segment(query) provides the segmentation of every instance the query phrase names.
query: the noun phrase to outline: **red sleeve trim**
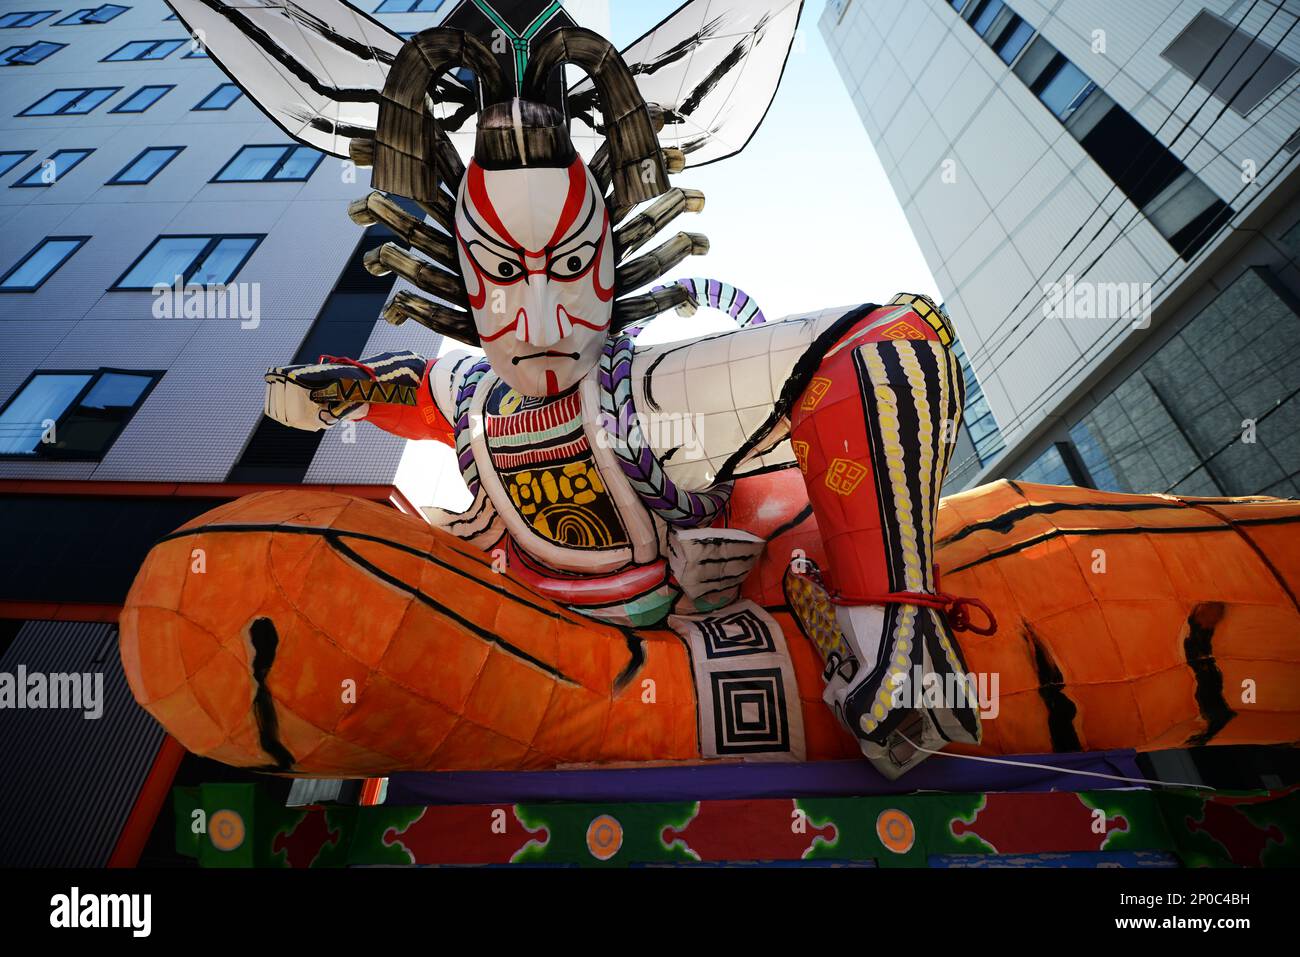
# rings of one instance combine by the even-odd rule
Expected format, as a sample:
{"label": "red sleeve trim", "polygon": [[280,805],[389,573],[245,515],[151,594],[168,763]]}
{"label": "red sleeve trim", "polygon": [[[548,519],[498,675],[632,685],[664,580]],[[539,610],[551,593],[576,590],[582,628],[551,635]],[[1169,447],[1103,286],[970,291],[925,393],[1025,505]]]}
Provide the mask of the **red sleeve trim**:
{"label": "red sleeve trim", "polygon": [[430,386],[430,374],[437,360],[432,360],[427,363],[419,390],[417,406],[372,403],[364,420],[390,433],[409,439],[432,439],[454,446],[454,428],[439,409],[433,397]]}

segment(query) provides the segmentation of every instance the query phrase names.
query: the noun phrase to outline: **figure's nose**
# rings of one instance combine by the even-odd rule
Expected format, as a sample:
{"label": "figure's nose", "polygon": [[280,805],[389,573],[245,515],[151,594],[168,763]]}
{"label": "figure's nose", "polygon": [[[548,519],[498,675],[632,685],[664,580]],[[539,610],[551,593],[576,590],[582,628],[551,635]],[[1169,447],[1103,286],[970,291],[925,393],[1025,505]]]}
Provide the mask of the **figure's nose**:
{"label": "figure's nose", "polygon": [[555,305],[549,299],[546,277],[542,275],[532,275],[526,278],[527,286],[525,305],[528,320],[525,326],[525,338],[529,345],[543,349],[551,347],[560,341],[561,335],[555,315]]}

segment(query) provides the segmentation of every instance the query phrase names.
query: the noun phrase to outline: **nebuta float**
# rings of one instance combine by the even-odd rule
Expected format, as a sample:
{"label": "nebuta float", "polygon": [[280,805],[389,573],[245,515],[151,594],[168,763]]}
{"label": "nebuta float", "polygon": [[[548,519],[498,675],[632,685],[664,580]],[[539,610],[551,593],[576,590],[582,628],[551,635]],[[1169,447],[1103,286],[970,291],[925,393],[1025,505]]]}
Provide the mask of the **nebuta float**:
{"label": "nebuta float", "polygon": [[[622,53],[548,4],[466,0],[439,26],[404,40],[338,0],[258,5],[172,0],[183,21],[204,35],[211,54],[270,116],[302,142],[372,167],[373,191],[348,210],[357,224],[383,223],[400,238],[370,253],[367,268],[410,281],[386,306],[386,320],[423,324],[469,347],[431,358],[404,351],[281,367],[266,374],[266,415],[299,430],[352,423],[453,446],[474,503],[464,513],[423,518],[309,488],[248,496],[200,517],[154,547],[122,613],[122,658],[136,698],[192,751],[240,766],[304,775],[378,775],[401,769],[515,769],[604,762],[865,758],[893,778],[938,751],[986,754],[1300,740],[1300,548],[1295,543],[1296,502],[1122,495],[1002,482],[940,502],[965,397],[950,318],[919,294],[768,321],[738,289],[702,280],[656,283],[709,243],[697,233],[658,234],[705,199],[669,176],[734,154],[749,140],[773,97],[799,18],[798,0],[692,1]],[[661,345],[638,345],[639,328],[659,313],[721,307],[737,319],[735,330]],[[204,549],[206,574],[190,574],[193,549]],[[563,65],[581,76],[565,89]]]}

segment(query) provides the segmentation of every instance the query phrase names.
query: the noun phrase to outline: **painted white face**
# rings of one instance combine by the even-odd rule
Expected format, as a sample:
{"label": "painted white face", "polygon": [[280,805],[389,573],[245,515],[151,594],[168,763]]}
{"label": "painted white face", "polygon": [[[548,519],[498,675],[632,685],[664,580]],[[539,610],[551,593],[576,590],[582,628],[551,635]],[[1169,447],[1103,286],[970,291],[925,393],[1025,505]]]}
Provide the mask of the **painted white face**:
{"label": "painted white face", "polygon": [[491,366],[500,378],[523,395],[538,397],[556,395],[576,385],[597,361],[609,334],[614,288],[615,265],[608,211],[595,182],[580,157],[567,168],[485,170],[472,161],[463,179],[457,202],[455,224],[460,265],[476,327]]}

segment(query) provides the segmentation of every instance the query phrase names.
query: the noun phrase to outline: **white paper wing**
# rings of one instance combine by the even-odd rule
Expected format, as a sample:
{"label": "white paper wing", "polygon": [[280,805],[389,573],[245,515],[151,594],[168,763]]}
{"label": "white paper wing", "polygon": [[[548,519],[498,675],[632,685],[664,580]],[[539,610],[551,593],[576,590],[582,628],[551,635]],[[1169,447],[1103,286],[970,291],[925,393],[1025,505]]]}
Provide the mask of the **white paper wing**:
{"label": "white paper wing", "polygon": [[[663,107],[667,119],[659,140],[665,146],[675,146],[685,151],[688,167],[700,166],[732,156],[746,145],[762,121],[774,97],[797,30],[803,0],[691,0],[622,52],[646,101]],[[585,77],[568,90],[574,140],[585,155],[601,143],[593,84]]]}
{"label": "white paper wing", "polygon": [[297,141],[337,156],[346,156],[349,138],[374,133],[379,99],[389,69],[404,40],[350,4],[335,0],[167,0],[169,5],[206,50],[211,58],[263,111]]}

